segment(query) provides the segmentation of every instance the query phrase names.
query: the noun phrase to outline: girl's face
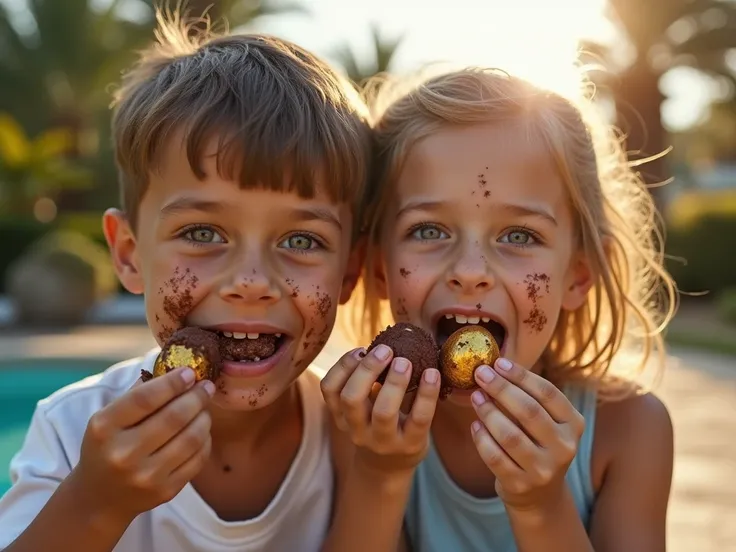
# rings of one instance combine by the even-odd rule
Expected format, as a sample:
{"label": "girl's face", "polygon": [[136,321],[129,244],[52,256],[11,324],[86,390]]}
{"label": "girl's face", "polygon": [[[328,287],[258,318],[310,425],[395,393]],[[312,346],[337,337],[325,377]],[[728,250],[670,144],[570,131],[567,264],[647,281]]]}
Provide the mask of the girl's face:
{"label": "girl's face", "polygon": [[[396,321],[408,321],[429,330],[441,345],[452,332],[466,324],[482,324],[495,335],[503,355],[530,369],[539,370],[537,364],[552,335],[561,310],[580,308],[590,285],[590,272],[583,256],[576,251],[573,214],[567,194],[549,155],[520,128],[486,124],[440,130],[415,145],[410,151],[396,188],[396,197],[385,216],[382,238],[381,276]],[[452,397],[470,405],[462,396],[466,392],[454,392]]]}

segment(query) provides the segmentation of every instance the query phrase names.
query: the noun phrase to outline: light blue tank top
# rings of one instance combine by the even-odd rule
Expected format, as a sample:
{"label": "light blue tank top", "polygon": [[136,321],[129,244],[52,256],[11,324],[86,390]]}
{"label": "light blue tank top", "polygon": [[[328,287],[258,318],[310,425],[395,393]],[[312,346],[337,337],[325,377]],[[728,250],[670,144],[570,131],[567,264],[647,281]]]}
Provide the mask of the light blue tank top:
{"label": "light blue tank top", "polygon": [[[456,485],[445,470],[433,445],[428,454],[415,473],[405,519],[406,528],[414,552],[518,552],[503,502],[498,498],[478,499],[465,492]],[[579,444],[578,451],[566,474],[566,479],[581,519],[587,529],[595,497],[591,476],[591,459],[596,409],[596,391],[577,386],[567,386],[563,391],[568,399],[585,418],[585,430]]]}

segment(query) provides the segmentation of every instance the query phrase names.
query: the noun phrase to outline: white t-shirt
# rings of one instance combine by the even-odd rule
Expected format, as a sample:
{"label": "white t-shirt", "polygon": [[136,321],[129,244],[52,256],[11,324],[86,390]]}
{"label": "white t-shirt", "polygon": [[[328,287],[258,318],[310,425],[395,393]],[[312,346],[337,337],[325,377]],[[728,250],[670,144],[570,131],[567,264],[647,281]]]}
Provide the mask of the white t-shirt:
{"label": "white t-shirt", "polygon": [[[257,518],[241,522],[222,521],[189,484],[171,501],[139,516],[131,523],[113,552],[171,552],[316,551],[320,549],[328,527],[333,493],[333,475],[326,417],[319,385],[319,376],[309,369],[297,381],[302,399],[304,418],[304,433],[296,458],[274,499]],[[139,377],[141,368],[151,371],[158,349],[141,358],[129,360],[60,390],[38,403],[23,446],[11,461],[10,475],[13,486],[0,500],[0,551],[10,545],[38,514],[61,482],[78,462],[83,436],[91,415],[127,391]],[[73,543],[60,543],[58,550],[73,550]]]}

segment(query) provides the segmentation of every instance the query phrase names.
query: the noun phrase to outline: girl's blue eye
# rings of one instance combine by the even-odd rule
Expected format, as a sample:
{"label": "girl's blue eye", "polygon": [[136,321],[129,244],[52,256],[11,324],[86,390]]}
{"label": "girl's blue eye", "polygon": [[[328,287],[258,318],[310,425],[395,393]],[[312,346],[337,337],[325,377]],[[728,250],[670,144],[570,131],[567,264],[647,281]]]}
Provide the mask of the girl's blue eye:
{"label": "girl's blue eye", "polygon": [[280,247],[302,251],[306,251],[317,248],[320,246],[316,239],[306,234],[294,234],[285,239],[280,245]]}
{"label": "girl's blue eye", "polygon": [[184,234],[185,238],[198,244],[225,243],[225,239],[216,231],[208,227],[196,227],[189,230]]}
{"label": "girl's blue eye", "polygon": [[416,228],[412,233],[412,237],[419,240],[433,240],[446,239],[449,237],[446,233],[436,226],[432,225],[423,225]]}
{"label": "girl's blue eye", "polygon": [[512,245],[521,246],[527,246],[537,242],[536,241],[535,238],[531,232],[524,230],[512,230],[506,234],[502,237],[502,243],[508,243]]}

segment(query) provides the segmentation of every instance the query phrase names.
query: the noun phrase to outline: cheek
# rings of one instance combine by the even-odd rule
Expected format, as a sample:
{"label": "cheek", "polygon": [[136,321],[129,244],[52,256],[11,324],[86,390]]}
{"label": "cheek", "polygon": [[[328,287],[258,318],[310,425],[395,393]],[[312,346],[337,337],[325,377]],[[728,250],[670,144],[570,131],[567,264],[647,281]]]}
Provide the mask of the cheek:
{"label": "cheek", "polygon": [[206,294],[212,280],[213,263],[205,261],[201,258],[181,258],[173,259],[162,256],[154,256],[157,260],[151,265],[146,279],[149,284],[146,293],[146,306],[150,324],[160,344],[165,342],[173,332],[183,327],[190,313]]}
{"label": "cheek", "polygon": [[556,317],[555,308],[559,309],[559,292],[558,287],[563,283],[560,275],[540,270],[526,271],[522,276],[518,276],[513,286],[518,312],[519,320],[528,333],[538,334],[545,332]]}

